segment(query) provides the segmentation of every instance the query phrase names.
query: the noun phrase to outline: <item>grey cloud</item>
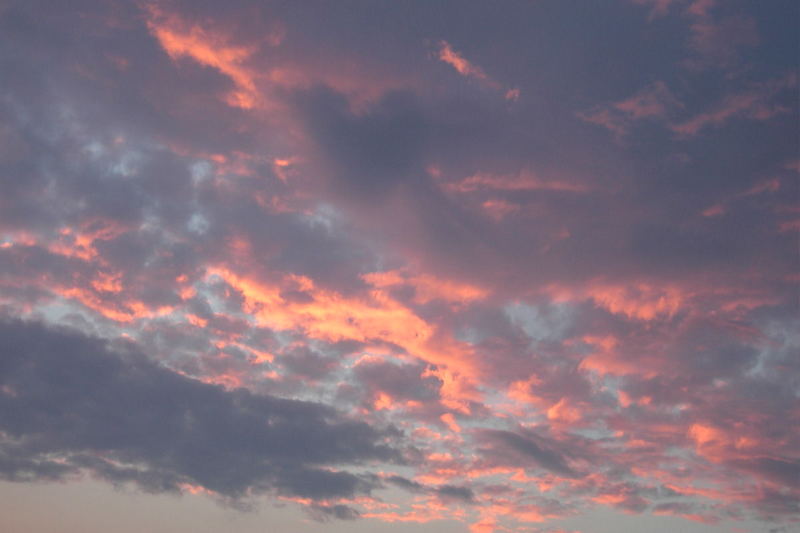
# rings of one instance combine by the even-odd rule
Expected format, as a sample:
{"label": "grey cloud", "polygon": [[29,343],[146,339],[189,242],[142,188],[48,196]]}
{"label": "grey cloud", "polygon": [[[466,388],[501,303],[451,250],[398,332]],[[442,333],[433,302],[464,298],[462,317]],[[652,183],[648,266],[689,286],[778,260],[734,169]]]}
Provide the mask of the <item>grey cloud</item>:
{"label": "grey cloud", "polygon": [[426,366],[422,364],[405,364],[401,365],[382,361],[366,361],[355,366],[354,371],[355,377],[370,390],[385,392],[397,398],[421,401],[434,401],[438,399],[441,382],[433,376],[426,377],[422,376]]}
{"label": "grey cloud", "polygon": [[447,485],[442,485],[435,490],[438,496],[446,500],[458,500],[466,502],[472,502],[474,499],[474,493],[470,488],[461,486]]}
{"label": "grey cloud", "polygon": [[424,171],[424,156],[428,129],[422,112],[411,93],[396,92],[388,94],[364,114],[358,115],[351,112],[346,97],[320,85],[306,94],[298,95],[298,108],[304,111],[307,127],[327,162],[334,165],[335,186],[343,187],[348,194],[368,198],[381,197],[403,183],[419,179]]}
{"label": "grey cloud", "polygon": [[734,467],[743,470],[755,473],[780,485],[796,489],[800,489],[800,459],[779,458],[765,457],[759,457],[750,459],[734,460],[728,462]]}
{"label": "grey cloud", "polygon": [[289,350],[279,358],[279,362],[293,374],[304,378],[315,379],[319,379],[323,378],[329,374],[337,367],[339,363],[338,359],[326,356],[306,346]]}
{"label": "grey cloud", "polygon": [[327,521],[333,518],[341,520],[354,520],[360,517],[359,511],[349,506],[341,504],[336,504],[334,505],[312,505],[309,510],[312,517],[321,522]]}
{"label": "grey cloud", "polygon": [[446,501],[457,501],[469,503],[473,503],[475,496],[473,491],[470,487],[446,484],[433,487],[414,481],[398,475],[393,475],[385,478],[386,482],[413,493],[431,493]]}
{"label": "grey cloud", "polygon": [[401,476],[393,475],[386,478],[387,482],[409,491],[414,492],[424,491],[425,486],[420,483],[414,481]]}
{"label": "grey cloud", "polygon": [[400,436],[396,430],[382,430],[348,419],[325,405],[254,394],[242,389],[227,390],[186,378],[149,360],[129,345],[117,345],[70,330],[50,328],[39,323],[5,320],[0,323],[0,475],[7,480],[54,479],[83,469],[111,481],[132,482],[151,491],[178,490],[180,483],[196,484],[231,498],[267,490],[314,499],[341,497],[370,492],[376,482],[350,473],[320,468],[374,461],[401,462],[400,453],[385,442]]}
{"label": "grey cloud", "polygon": [[565,457],[556,451],[547,447],[532,435],[526,435],[504,430],[482,429],[477,432],[478,439],[486,446],[483,450],[483,455],[490,460],[505,464],[522,465],[531,462],[547,470],[571,477],[579,476],[569,465]]}

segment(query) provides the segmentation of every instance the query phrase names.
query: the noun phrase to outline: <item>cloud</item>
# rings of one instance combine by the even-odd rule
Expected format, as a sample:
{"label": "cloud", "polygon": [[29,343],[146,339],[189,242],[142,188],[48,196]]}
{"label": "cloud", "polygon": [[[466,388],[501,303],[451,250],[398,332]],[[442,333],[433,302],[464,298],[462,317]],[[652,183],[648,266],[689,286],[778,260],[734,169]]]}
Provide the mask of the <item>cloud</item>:
{"label": "cloud", "polygon": [[791,524],[798,514],[796,389],[800,386],[796,324],[796,78],[786,6],[676,1],[593,3],[578,11],[567,3],[459,7],[462,18],[427,1],[351,11],[336,3],[304,4],[167,2],[153,5],[83,0],[69,6],[11,3],[0,17],[0,137],[0,306],[7,317],[0,326],[0,469],[5,480],[69,482],[84,475],[157,492],[201,493],[229,503],[296,502],[331,531],[360,516],[371,531],[396,521],[417,532],[461,527],[479,531],[552,531],[598,511],[613,530],[620,511],[633,529],[653,531],[692,519],[710,530],[746,524]]}
{"label": "cloud", "polygon": [[381,197],[407,182],[420,179],[427,143],[429,127],[413,94],[400,92],[387,94],[365,113],[356,114],[350,109],[347,101],[342,95],[324,87],[318,87],[300,96],[298,107],[306,120],[307,131],[319,148],[325,166],[329,166],[336,182],[332,185],[342,187],[348,196]]}
{"label": "cloud", "polygon": [[588,111],[578,113],[578,117],[584,121],[602,126],[612,132],[619,138],[629,134],[631,130],[637,122],[645,120],[663,120],[667,118],[682,105],[662,81],[658,81],[644,88],[629,98],[604,106],[600,106]]}
{"label": "cloud", "polygon": [[230,78],[237,88],[226,97],[226,102],[230,105],[247,109],[255,106],[258,98],[254,72],[246,66],[246,61],[254,53],[251,47],[231,45],[227,36],[216,34],[195,25],[189,25],[174,15],[167,15],[151,3],[147,7],[149,29],[172,59],[188,57],[201,64],[216,69],[222,74]]}
{"label": "cloud", "polygon": [[736,118],[760,121],[768,120],[778,115],[792,113],[792,105],[783,102],[780,96],[792,91],[797,85],[797,78],[795,74],[789,74],[781,78],[760,83],[748,91],[735,94],[729,94],[710,111],[698,114],[685,121],[671,125],[671,129],[676,133],[683,136],[696,135],[704,129],[711,127],[718,127],[728,121]]}
{"label": "cloud", "polygon": [[565,458],[557,452],[544,446],[532,435],[521,434],[509,431],[484,429],[479,431],[478,438],[490,446],[483,452],[490,460],[499,462],[501,464],[524,464],[532,461],[539,466],[552,472],[570,477],[576,477],[576,473],[568,464]]}
{"label": "cloud", "polygon": [[668,12],[672,5],[680,2],[680,0],[632,0],[634,3],[642,5],[648,5],[652,7],[648,18],[651,20],[658,17],[663,16]]}
{"label": "cloud", "polygon": [[[755,18],[741,13],[729,14],[718,14],[719,10],[725,12],[728,5],[711,0],[632,0],[636,4],[652,6],[648,18],[652,24],[654,20],[678,11],[687,22],[690,35],[686,46],[692,53],[690,57],[684,61],[684,65],[690,69],[701,70],[709,69],[734,70],[741,64],[741,53],[758,45],[759,35]],[[682,9],[672,9],[677,6]]]}
{"label": "cloud", "polygon": [[[461,75],[468,78],[472,78],[482,85],[497,91],[503,91],[503,86],[499,83],[491,78],[478,66],[470,62],[454,49],[450,43],[443,40],[439,42],[438,55],[439,60],[450,65]],[[509,101],[515,101],[519,99],[520,95],[520,88],[508,88],[504,90],[504,98]]]}
{"label": "cloud", "polygon": [[198,486],[233,499],[270,491],[317,500],[341,498],[370,492],[375,482],[343,470],[331,470],[325,466],[402,460],[399,451],[383,443],[389,437],[397,438],[397,432],[375,429],[362,422],[351,421],[325,405],[254,394],[244,389],[227,390],[181,376],[147,359],[129,343],[115,344],[70,330],[49,327],[39,323],[4,319],[0,325],[0,350],[3,354],[0,402],[2,441],[2,474],[5,479],[16,481],[66,477],[84,471],[117,484],[131,482],[151,492],[178,491],[184,483]]}
{"label": "cloud", "polygon": [[475,66],[465,59],[458,53],[452,49],[451,45],[445,41],[439,42],[439,59],[444,62],[449,64],[460,74],[467,77],[474,77],[480,80],[489,81],[487,76],[480,67]]}
{"label": "cloud", "polygon": [[549,181],[539,178],[532,172],[525,170],[516,175],[504,175],[476,174],[468,177],[456,183],[449,183],[444,186],[448,190],[461,193],[467,193],[481,190],[502,191],[532,191],[537,190],[554,191],[587,192],[587,187],[581,184],[574,184],[555,181]]}
{"label": "cloud", "polygon": [[687,64],[693,68],[730,68],[740,62],[739,53],[744,49],[751,48],[758,44],[759,38],[755,20],[751,17],[739,15],[732,15],[715,19],[709,15],[707,4],[700,2],[696,2],[686,11],[692,16],[690,46],[696,52],[696,58],[689,60]]}

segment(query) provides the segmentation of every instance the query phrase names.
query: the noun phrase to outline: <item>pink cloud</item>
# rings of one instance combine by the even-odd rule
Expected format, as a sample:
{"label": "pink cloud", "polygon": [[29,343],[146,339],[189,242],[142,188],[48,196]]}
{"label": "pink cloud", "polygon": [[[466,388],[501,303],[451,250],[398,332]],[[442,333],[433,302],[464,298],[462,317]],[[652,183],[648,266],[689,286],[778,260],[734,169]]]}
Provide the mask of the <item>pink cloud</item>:
{"label": "pink cloud", "polygon": [[681,2],[683,0],[631,0],[636,4],[650,6],[651,10],[649,16],[649,20],[666,15],[671,7],[673,5]]}
{"label": "pink cloud", "polygon": [[698,3],[692,5],[688,11],[695,19],[690,26],[692,34],[690,41],[690,47],[697,53],[697,58],[689,61],[688,64],[693,67],[717,67],[733,65],[738,61],[737,55],[740,49],[753,47],[757,44],[759,39],[754,19],[742,16],[733,16],[717,20],[709,15],[710,5]]}
{"label": "pink cloud", "polygon": [[[732,143],[718,148],[747,160],[740,170],[723,157],[703,159],[699,134],[741,120],[767,121],[793,112],[794,75],[749,83],[727,77],[723,99],[699,83],[682,66],[640,63],[657,71],[612,73],[576,88],[559,56],[538,63],[553,79],[532,74],[513,87],[492,78],[516,63],[478,65],[446,41],[438,42],[434,61],[422,62],[417,33],[374,46],[358,31],[327,32],[327,17],[316,33],[273,14],[198,6],[187,9],[146,8],[133,24],[145,57],[100,54],[99,65],[80,65],[80,84],[70,69],[63,94],[39,96],[47,104],[27,105],[28,93],[17,89],[8,115],[23,133],[0,132],[13,148],[0,148],[0,163],[14,169],[0,196],[0,311],[65,324],[131,344],[176,376],[236,405],[268,394],[302,412],[319,408],[321,419],[350,416],[395,452],[387,463],[362,461],[352,479],[332,465],[315,473],[358,486],[353,497],[267,495],[331,516],[436,528],[438,520],[458,521],[475,532],[554,531],[555,521],[600,506],[648,520],[652,513],[703,522],[796,515],[797,424],[793,378],[796,373],[791,270],[799,210],[791,202],[797,161],[782,151],[761,165],[757,156],[774,148],[755,138],[753,154]],[[732,62],[724,37],[742,29],[733,51],[758,44],[747,18],[716,20],[713,1],[640,0],[650,11],[649,35],[659,36],[657,25],[688,20],[693,53]],[[574,115],[574,102],[584,102],[578,118],[607,129],[623,143],[600,143]],[[221,497],[214,484],[191,479],[177,485],[181,491]],[[56,86],[58,69],[42,69],[30,87]],[[20,386],[2,383],[0,399],[20,396]],[[536,83],[538,100],[513,104]],[[488,90],[487,94],[463,91],[466,81]],[[596,100],[602,94],[628,86],[604,103]],[[186,103],[185,113],[171,114],[172,102]],[[564,54],[586,42],[562,42]],[[42,159],[14,167],[40,150]]]}
{"label": "pink cloud", "polygon": [[168,15],[152,4],[148,7],[149,18],[148,24],[149,29],[172,59],[187,57],[201,64],[215,69],[232,80],[237,88],[226,96],[226,101],[229,105],[247,109],[252,108],[257,104],[259,97],[256,85],[256,73],[246,64],[256,49],[250,46],[233,45],[229,36],[207,30],[199,26],[188,24],[175,15]]}
{"label": "pink cloud", "polygon": [[484,82],[495,83],[490,81],[488,77],[481,68],[471,63],[453,49],[451,45],[445,41],[439,42],[439,52],[438,56],[440,60],[450,65],[463,76],[468,77],[473,77]]}
{"label": "pink cloud", "polygon": [[587,122],[603,126],[620,138],[628,134],[633,126],[639,121],[648,120],[665,120],[678,109],[683,106],[662,81],[657,81],[639,91],[630,97],[604,106],[599,106],[587,111],[577,113],[578,117]]}
{"label": "pink cloud", "polygon": [[499,91],[503,91],[504,97],[507,101],[515,101],[519,99],[521,92],[518,87],[508,88],[504,90],[502,85],[487,75],[483,69],[466,59],[447,42],[443,40],[439,42],[438,57],[439,60],[450,65],[461,75],[465,77],[474,79],[479,83],[491,89]]}
{"label": "pink cloud", "polygon": [[672,125],[671,129],[678,134],[688,136],[695,135],[704,129],[710,127],[717,127],[734,118],[743,118],[762,121],[768,120],[777,115],[792,112],[789,108],[775,101],[775,97],[784,91],[797,87],[797,77],[793,73],[784,77],[760,84],[750,91],[729,95],[722,100],[712,111],[701,113],[686,121]]}
{"label": "pink cloud", "polygon": [[516,174],[498,174],[478,173],[459,181],[444,184],[445,190],[460,193],[467,193],[481,191],[533,191],[537,190],[560,191],[579,193],[590,190],[586,185],[561,181],[542,179],[530,170],[523,170]]}

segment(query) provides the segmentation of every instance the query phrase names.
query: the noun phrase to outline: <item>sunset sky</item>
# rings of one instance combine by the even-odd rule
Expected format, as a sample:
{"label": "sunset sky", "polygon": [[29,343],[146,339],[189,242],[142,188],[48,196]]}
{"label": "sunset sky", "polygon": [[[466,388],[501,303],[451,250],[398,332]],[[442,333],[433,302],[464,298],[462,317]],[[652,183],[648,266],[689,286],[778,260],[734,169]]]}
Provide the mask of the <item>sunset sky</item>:
{"label": "sunset sky", "polygon": [[0,0],[0,529],[5,533],[181,532],[282,533],[787,533],[800,530],[800,124],[798,75],[800,6],[795,0],[262,1]]}

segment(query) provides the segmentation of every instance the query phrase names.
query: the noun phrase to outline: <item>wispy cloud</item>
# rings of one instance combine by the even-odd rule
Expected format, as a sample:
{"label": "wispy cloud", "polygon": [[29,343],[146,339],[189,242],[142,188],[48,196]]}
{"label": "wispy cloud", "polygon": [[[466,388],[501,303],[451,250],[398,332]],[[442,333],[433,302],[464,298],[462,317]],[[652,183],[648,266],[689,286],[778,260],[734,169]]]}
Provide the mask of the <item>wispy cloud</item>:
{"label": "wispy cloud", "polygon": [[482,68],[472,63],[465,58],[451,46],[451,44],[445,41],[439,41],[438,59],[452,66],[462,76],[475,79],[481,84],[492,89],[503,92],[506,100],[514,101],[518,99],[520,95],[520,88],[510,88],[504,89],[502,85],[487,75]]}
{"label": "wispy cloud", "polygon": [[778,97],[791,92],[796,92],[797,82],[797,75],[792,73],[783,77],[758,84],[748,91],[728,95],[709,111],[698,114],[684,121],[671,125],[673,131],[681,135],[695,135],[704,129],[711,127],[718,127],[728,121],[737,118],[759,121],[765,121],[782,114],[788,114],[792,112],[791,104],[782,102]]}
{"label": "wispy cloud", "polygon": [[626,99],[578,113],[578,117],[587,122],[599,125],[611,131],[620,139],[629,133],[631,129],[637,122],[645,120],[666,120],[674,111],[682,106],[663,81],[658,81],[648,86]]}

